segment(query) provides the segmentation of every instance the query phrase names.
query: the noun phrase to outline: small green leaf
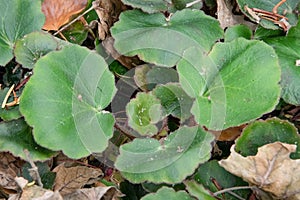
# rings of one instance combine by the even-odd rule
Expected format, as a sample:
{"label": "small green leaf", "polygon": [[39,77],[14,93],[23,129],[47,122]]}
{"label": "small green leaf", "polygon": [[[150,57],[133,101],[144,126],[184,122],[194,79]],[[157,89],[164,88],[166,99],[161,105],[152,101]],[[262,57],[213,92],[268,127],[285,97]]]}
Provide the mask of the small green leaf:
{"label": "small green leaf", "polygon": [[135,72],[134,79],[136,84],[145,91],[148,91],[153,89],[156,85],[160,84],[164,84],[172,82],[179,82],[178,73],[172,68],[159,67],[154,65],[146,64],[139,66],[135,68]]}
{"label": "small green leaf", "polygon": [[[48,163],[43,162],[37,162],[35,163],[38,169],[38,172],[41,178],[41,180],[43,184],[43,188],[50,189],[50,190],[52,189],[55,182],[56,174],[55,172],[50,171],[50,166],[49,168]],[[34,181],[31,175],[30,176],[32,167],[30,164],[31,163],[25,163],[22,167],[22,177],[23,177],[30,182]]]}
{"label": "small green leaf", "polygon": [[121,14],[119,22],[115,23],[111,30],[112,35],[115,40],[115,48],[122,54],[129,56],[138,55],[143,60],[161,66],[171,67],[175,65],[182,55],[185,49],[194,46],[201,48],[203,51],[208,52],[217,39],[222,38],[223,32],[219,25],[218,21],[199,10],[184,9],[173,14],[169,20],[162,13],[150,14],[144,13],[138,10],[125,11]]}
{"label": "small green leaf", "polygon": [[[212,161],[207,162],[200,166],[197,171],[195,175],[195,180],[206,188],[210,190],[212,192],[217,192],[219,189],[214,183],[215,180],[219,186],[224,189],[233,187],[242,186],[246,186],[249,184],[241,179],[241,178],[234,175],[225,170],[224,168],[220,166],[216,160],[212,160]],[[251,192],[251,190],[248,189],[244,190],[237,190],[233,192],[239,195],[239,196],[244,198],[247,199],[247,197]],[[229,200],[237,200],[239,199],[235,197],[230,194],[226,193],[225,194],[224,193],[225,197],[224,199]],[[223,195],[219,195],[218,197],[222,198]]]}
{"label": "small green leaf", "polygon": [[[252,8],[256,8],[258,9],[267,11],[272,12],[272,10],[277,3],[279,3],[279,0],[266,0],[262,1],[244,0],[237,0],[237,2],[242,12],[253,21],[257,21],[245,8],[247,7],[246,6],[251,9]],[[296,10],[298,3],[299,5],[300,0],[288,0],[282,4],[278,9],[278,14],[285,15],[288,19],[289,24],[294,25],[297,23],[297,19],[295,14],[294,13],[295,8]],[[261,18],[259,22],[260,25],[266,28],[271,29],[277,29],[280,27],[276,25],[275,26],[274,22]]]}
{"label": "small green leaf", "polygon": [[236,142],[236,146],[235,150],[244,156],[253,156],[257,154],[257,149],[262,146],[271,143],[278,141],[285,143],[297,145],[297,151],[291,154],[291,158],[296,159],[300,159],[300,138],[298,134],[297,129],[294,125],[287,121],[278,119],[277,118],[273,118],[265,121],[258,121],[254,122],[246,127],[243,131],[242,135],[238,138]]}
{"label": "small green leaf", "polygon": [[68,44],[67,43],[55,37],[54,37],[50,34],[43,32],[32,32],[16,42],[15,50],[14,52],[16,57],[16,61],[21,64],[25,68],[27,68],[32,69],[37,60],[41,57],[52,51],[59,50],[64,46]]}
{"label": "small green leaf", "polygon": [[30,153],[32,160],[44,160],[48,159],[54,155],[55,153],[38,145],[34,140],[32,134],[31,129],[22,118],[19,119],[5,122],[1,122],[0,125],[0,151],[8,151],[12,153],[12,154],[25,160],[27,160],[27,158],[24,152],[26,148]]}
{"label": "small green leaf", "polygon": [[189,49],[185,52],[184,57],[178,64],[177,68],[179,75],[181,85],[188,95],[197,98],[192,108],[192,113],[199,124],[204,125],[209,129],[214,130],[219,130],[234,126],[237,126],[257,118],[268,112],[272,111],[278,103],[280,95],[280,87],[279,83],[280,77],[280,70],[277,55],[271,47],[260,41],[250,41],[243,38],[239,38],[229,43],[220,43],[216,44],[208,55],[202,54],[201,50],[194,48]]}
{"label": "small green leaf", "polygon": [[297,66],[297,59],[299,63],[300,57],[300,21],[296,27],[291,28],[287,36],[276,37],[269,39],[264,40],[274,48],[279,58],[279,62],[282,70],[282,81],[281,79],[282,92],[281,96],[288,103],[296,105],[300,105],[300,66]]}
{"label": "small green leaf", "polygon": [[251,39],[252,33],[251,29],[247,26],[243,25],[236,25],[231,27],[230,27],[226,29],[225,36],[224,35],[225,42],[229,42],[239,37],[242,37],[247,39]]}
{"label": "small green leaf", "polygon": [[171,188],[167,187],[162,187],[162,188],[157,191],[157,192],[153,194],[149,194],[143,197],[141,200],[165,200],[166,198],[174,200],[194,200],[184,191],[175,191]]}
{"label": "small green leaf", "polygon": [[140,134],[144,136],[152,136],[158,133],[158,129],[155,124],[161,120],[163,116],[162,115],[162,108],[160,102],[153,94],[148,93],[138,93],[135,99],[131,99],[129,103],[128,103],[126,107],[126,111],[128,118],[128,122],[129,126],[130,126]]}
{"label": "small green leaf", "polygon": [[171,114],[172,115],[178,118],[182,120],[180,121],[184,121],[187,119],[191,116],[191,112],[190,112],[193,102],[193,101],[184,91],[178,83],[169,83],[169,84],[157,86],[153,91],[153,94],[160,100],[162,105],[166,111],[167,115]]}
{"label": "small green leaf", "polygon": [[11,0],[7,1],[5,0],[1,0],[0,13],[0,18],[2,19],[0,23],[0,65],[5,66],[13,57],[13,48],[16,41],[17,40],[25,35],[34,31],[40,30],[44,24],[45,18],[41,10],[41,1],[21,0]]}
{"label": "small green leaf", "polygon": [[214,138],[211,134],[205,131],[200,127],[186,127],[184,126],[172,133],[167,137],[161,140],[160,142],[152,138],[144,138],[142,139],[138,138],[129,143],[125,144],[120,147],[120,154],[116,161],[115,165],[118,170],[120,170],[123,176],[130,181],[136,183],[147,181],[155,183],[178,183],[183,181],[187,176],[192,174],[199,164],[205,162],[210,158],[211,144]]}
{"label": "small green leaf", "polygon": [[81,21],[77,21],[74,23],[65,30],[63,31],[63,35],[65,36],[68,41],[72,43],[81,45],[87,38],[88,34],[88,30],[85,26]]}
{"label": "small green leaf", "polygon": [[112,137],[114,121],[112,114],[104,110],[110,103],[115,93],[114,78],[103,58],[96,53],[82,47],[75,45],[65,47],[60,51],[50,53],[39,59],[34,68],[34,73],[23,91],[20,102],[20,111],[24,115],[26,120],[33,128],[34,137],[38,144],[53,150],[61,150],[68,156],[74,158],[78,158],[86,156],[94,152],[101,152],[107,147],[109,138]]}
{"label": "small green leaf", "polygon": [[203,187],[204,186],[199,184],[195,181],[186,181],[185,184],[187,186],[187,190],[189,193],[190,194],[200,200],[200,199],[203,200],[216,200],[216,198],[212,197],[208,191]]}
{"label": "small green leaf", "polygon": [[[19,110],[19,106],[17,105],[12,107],[6,108],[0,108],[0,118],[5,121],[9,121],[11,120],[18,119],[22,116]],[[0,104],[2,104],[3,103],[6,96],[9,90],[9,88],[7,87],[5,88],[0,90]],[[7,102],[9,102],[13,101],[13,97],[9,97],[11,98],[8,98]]]}

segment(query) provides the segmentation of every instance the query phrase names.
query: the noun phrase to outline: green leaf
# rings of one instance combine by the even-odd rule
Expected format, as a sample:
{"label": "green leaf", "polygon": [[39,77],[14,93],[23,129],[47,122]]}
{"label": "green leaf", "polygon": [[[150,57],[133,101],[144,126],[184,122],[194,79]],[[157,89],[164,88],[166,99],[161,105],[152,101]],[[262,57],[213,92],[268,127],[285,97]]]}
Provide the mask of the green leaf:
{"label": "green leaf", "polygon": [[[35,163],[38,169],[38,172],[41,178],[41,180],[43,184],[43,188],[50,189],[50,190],[52,189],[55,182],[56,174],[55,172],[50,171],[50,168],[46,162],[38,162],[36,163]],[[26,162],[22,167],[22,177],[23,177],[30,182],[34,181],[31,175],[30,175],[32,167],[30,164],[31,163]]]}
{"label": "green leaf", "polygon": [[[247,17],[254,21],[258,21],[245,9],[246,6],[251,9],[252,8],[256,8],[258,9],[267,11],[272,12],[273,7],[278,3],[279,3],[279,0],[268,0],[260,1],[254,0],[256,1],[250,0],[237,0],[237,4],[238,3],[241,10]],[[285,15],[288,19],[288,23],[292,25],[294,25],[297,23],[297,19],[295,14],[293,12],[297,7],[298,3],[299,4],[300,0],[288,0],[282,4],[278,9],[278,14]],[[265,20],[261,18],[259,22],[260,25],[266,28],[271,29],[277,29],[280,27],[276,25],[271,21]]]}
{"label": "green leaf", "polygon": [[122,1],[124,4],[132,6],[134,8],[139,8],[143,10],[144,12],[153,13],[157,12],[166,11],[168,10],[168,6],[172,3],[171,2],[170,0],[149,0],[145,1],[135,0],[122,0]]}
{"label": "green leaf", "polygon": [[31,129],[22,118],[19,119],[5,122],[1,122],[0,125],[0,151],[8,151],[12,153],[12,154],[25,160],[27,160],[27,158],[24,152],[24,149],[27,149],[30,153],[31,159],[34,160],[44,160],[48,159],[54,155],[55,153],[38,145],[34,140],[33,138]]}
{"label": "green leaf", "polygon": [[139,87],[145,91],[147,91],[151,90],[158,84],[165,84],[171,82],[178,82],[179,80],[177,71],[172,68],[159,67],[154,65],[146,64],[139,66],[135,68],[135,73],[134,78],[135,82]]}
{"label": "green leaf", "polygon": [[173,188],[165,187],[160,188],[157,192],[153,194],[149,194],[143,197],[141,200],[165,200],[166,198],[174,200],[192,200],[192,198],[184,191],[179,191],[177,192],[172,189]]}
{"label": "green leaf", "polygon": [[[22,116],[19,110],[19,106],[17,105],[12,107],[6,108],[0,108],[0,118],[5,121],[9,121],[11,120],[18,119]],[[7,87],[5,88],[0,90],[0,101],[1,105],[3,103],[6,96],[9,90],[9,88]],[[11,98],[8,98],[7,102],[9,102],[13,101],[13,97],[9,97]]]}
{"label": "green leaf", "polygon": [[189,193],[190,194],[198,199],[205,200],[216,200],[216,198],[212,197],[209,193],[203,186],[203,185],[198,184],[196,181],[186,181],[185,183],[187,187],[187,190]]}
{"label": "green leaf", "polygon": [[300,68],[296,65],[296,61],[300,59],[300,21],[296,27],[291,28],[287,36],[277,37],[264,40],[274,48],[279,58],[279,62],[282,70],[282,81],[281,79],[282,92],[281,96],[288,103],[296,105],[300,105]]}
{"label": "green leaf", "polygon": [[[240,186],[246,186],[249,184],[241,179],[241,178],[234,175],[225,170],[224,168],[220,166],[216,160],[212,160],[210,161],[205,163],[199,167],[195,175],[195,180],[206,188],[210,190],[211,192],[215,192],[219,191],[219,188],[214,184],[214,180],[223,189]],[[246,199],[247,199],[247,197],[251,192],[252,191],[248,189],[246,190],[239,190],[233,191],[233,192],[242,197]],[[222,194],[217,197],[223,198],[227,200],[237,200],[239,199],[235,197],[230,194],[226,193],[224,198]]]}
{"label": "green leaf", "polygon": [[152,136],[158,133],[158,129],[155,124],[161,120],[163,116],[162,115],[162,108],[160,102],[153,94],[149,93],[138,93],[135,99],[131,99],[129,103],[128,103],[126,107],[126,111],[128,118],[128,124],[141,135],[146,136]]}
{"label": "green leaf", "polygon": [[282,120],[276,118],[272,118],[265,121],[258,121],[254,122],[246,127],[243,131],[242,135],[237,139],[236,144],[235,150],[244,156],[253,156],[257,154],[257,149],[262,146],[271,143],[278,141],[285,143],[297,145],[297,151],[291,154],[291,158],[296,159],[300,159],[300,138],[296,127],[288,121]]}
{"label": "green leaf", "polygon": [[52,51],[59,50],[64,46],[68,44],[67,43],[55,37],[54,37],[50,34],[43,32],[32,32],[16,42],[14,54],[15,52],[16,60],[16,61],[21,64],[22,64],[22,67],[32,69],[37,60],[41,57]]}
{"label": "green leaf", "polygon": [[146,138],[142,139],[138,138],[129,143],[125,144],[120,147],[120,154],[116,161],[115,165],[118,170],[120,170],[123,176],[130,181],[136,183],[147,181],[155,183],[181,183],[187,176],[192,174],[199,164],[205,162],[210,158],[211,144],[214,138],[211,134],[205,131],[200,127],[186,127],[184,126],[172,133],[167,137],[161,140],[160,142],[152,138]]}
{"label": "green leaf", "polygon": [[82,47],[75,45],[65,47],[60,51],[52,52],[39,59],[34,68],[34,74],[26,85],[21,97],[20,108],[21,113],[25,116],[26,121],[34,128],[33,132],[35,140],[41,145],[53,150],[61,150],[68,156],[72,158],[78,158],[86,156],[94,152],[101,152],[108,146],[108,139],[112,137],[114,121],[112,114],[102,109],[109,105],[115,93],[114,78],[103,58],[96,53]]}
{"label": "green leaf", "polygon": [[1,0],[0,13],[0,18],[2,19],[0,23],[0,65],[5,66],[13,57],[13,48],[16,41],[17,40],[25,35],[34,31],[40,30],[44,24],[45,18],[41,10],[41,1],[21,0],[11,0],[7,1],[5,0]]}
{"label": "green leaf", "polygon": [[184,91],[178,83],[169,83],[169,84],[157,86],[153,91],[153,94],[160,100],[162,105],[166,111],[167,115],[172,115],[177,118],[181,119],[182,122],[189,118],[191,115],[190,111],[193,103],[193,101]]}
{"label": "green leaf", "polygon": [[119,22],[115,23],[111,30],[112,35],[115,40],[115,48],[122,54],[129,56],[137,55],[143,60],[157,65],[171,67],[175,65],[182,55],[185,49],[194,46],[201,48],[203,51],[208,52],[217,39],[222,38],[223,32],[219,25],[218,21],[198,10],[184,9],[173,14],[169,20],[162,13],[150,14],[144,13],[138,10],[133,10],[124,12],[121,14]]}
{"label": "green leaf", "polygon": [[280,69],[278,63],[278,59],[273,49],[264,43],[259,41],[250,41],[243,38],[239,38],[229,43],[220,43],[216,44],[207,56],[202,54],[201,50],[194,48],[189,49],[185,52],[184,57],[178,64],[177,68],[179,75],[181,85],[188,95],[197,98],[192,108],[192,113],[198,123],[205,126],[209,129],[215,130],[219,130],[243,124],[257,118],[274,109],[278,102],[280,94],[280,87],[279,83],[280,77]]}
{"label": "green leaf", "polygon": [[236,25],[228,28],[226,29],[225,36],[224,35],[225,42],[229,42],[239,37],[242,37],[247,39],[251,39],[252,33],[251,29],[247,26],[240,24],[241,25]]}
{"label": "green leaf", "polygon": [[88,34],[88,30],[85,26],[81,21],[77,21],[75,22],[65,30],[63,31],[63,35],[65,36],[68,41],[72,43],[81,45],[87,38]]}

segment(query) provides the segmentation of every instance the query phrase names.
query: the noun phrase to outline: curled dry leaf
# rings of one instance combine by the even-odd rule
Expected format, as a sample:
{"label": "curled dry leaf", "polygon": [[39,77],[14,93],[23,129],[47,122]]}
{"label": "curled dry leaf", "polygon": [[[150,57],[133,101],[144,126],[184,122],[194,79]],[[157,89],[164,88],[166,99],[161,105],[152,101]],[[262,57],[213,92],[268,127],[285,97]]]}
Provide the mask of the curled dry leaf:
{"label": "curled dry leaf", "polygon": [[235,146],[234,144],[231,148],[231,153],[229,157],[225,160],[219,161],[220,165],[230,172],[242,178],[246,181],[253,185],[255,185],[262,190],[270,195],[274,199],[300,200],[300,160],[292,160],[289,156],[291,153],[296,151],[296,145],[287,144],[279,142],[274,143],[268,144],[258,148],[258,153],[254,156],[243,157],[234,150]]}
{"label": "curled dry leaf", "polygon": [[65,196],[64,195],[64,200],[89,200],[91,199],[96,200],[100,200],[105,199],[114,200],[121,196],[121,193],[114,187],[95,187],[91,188],[85,188],[76,190],[76,191]]}
{"label": "curled dry leaf", "polygon": [[45,15],[46,19],[43,29],[48,30],[57,30],[63,25],[69,22],[71,16],[81,12],[83,10],[84,10],[87,4],[87,0],[44,0],[42,4],[42,11]]}
{"label": "curled dry leaf", "polygon": [[57,173],[56,174],[55,185],[54,190],[59,190],[62,195],[67,195],[65,194],[71,193],[81,188],[85,185],[90,184],[92,184],[99,180],[99,179],[103,174],[103,173],[100,169],[85,167],[87,166],[78,166],[65,168],[64,164],[60,164],[60,165],[56,167],[56,168],[52,171]]}

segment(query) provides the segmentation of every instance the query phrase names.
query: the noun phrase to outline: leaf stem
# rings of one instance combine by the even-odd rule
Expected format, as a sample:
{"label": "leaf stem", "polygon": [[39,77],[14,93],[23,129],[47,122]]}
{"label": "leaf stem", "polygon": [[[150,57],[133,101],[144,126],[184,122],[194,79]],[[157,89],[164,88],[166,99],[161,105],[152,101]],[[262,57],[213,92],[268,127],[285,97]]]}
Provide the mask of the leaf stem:
{"label": "leaf stem", "polygon": [[233,187],[224,189],[214,193],[213,195],[216,196],[223,193],[228,192],[230,192],[235,190],[250,189],[254,189],[258,187],[255,186],[240,186],[236,187]]}
{"label": "leaf stem", "polygon": [[193,5],[201,2],[203,0],[196,0],[192,2],[186,4],[186,8],[193,6]]}

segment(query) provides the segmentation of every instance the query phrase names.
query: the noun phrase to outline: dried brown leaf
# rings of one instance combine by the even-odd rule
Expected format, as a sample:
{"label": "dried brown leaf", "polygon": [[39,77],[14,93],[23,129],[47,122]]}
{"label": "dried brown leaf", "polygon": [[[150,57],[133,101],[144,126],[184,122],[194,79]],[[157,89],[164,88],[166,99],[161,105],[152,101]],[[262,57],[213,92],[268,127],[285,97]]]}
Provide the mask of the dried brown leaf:
{"label": "dried brown leaf", "polygon": [[220,25],[224,30],[226,27],[230,27],[233,26],[237,24],[244,24],[250,27],[252,27],[252,29],[254,29],[253,24],[248,22],[244,20],[244,16],[242,15],[234,15],[232,11],[233,10],[233,6],[231,4],[232,1],[228,0],[217,0],[217,16],[219,23],[220,21]]}
{"label": "dried brown leaf", "polygon": [[54,169],[53,172],[56,172],[56,176],[54,190],[59,190],[62,195],[65,195],[83,187],[83,186],[88,184],[92,184],[99,180],[99,179],[103,174],[103,173],[100,169],[85,167],[87,166],[78,166],[66,168],[63,163]]}
{"label": "dried brown leaf", "polygon": [[115,199],[116,196],[120,196],[120,193],[116,188],[112,187],[96,187],[92,188],[89,188],[79,189],[74,192],[64,196],[64,200],[91,200],[89,199],[98,200],[110,200]]}
{"label": "dried brown leaf", "polygon": [[36,185],[32,185],[34,186],[26,187],[25,187],[23,191],[19,200],[63,200],[62,196],[56,191],[55,192],[48,190],[45,189]]}
{"label": "dried brown leaf", "polygon": [[255,185],[262,190],[270,195],[275,199],[300,200],[300,160],[293,160],[289,158],[289,154],[296,151],[296,145],[287,144],[279,142],[274,143],[268,144],[258,148],[258,153],[254,156],[243,157],[234,150],[235,146],[234,144],[231,148],[231,153],[229,157],[225,160],[219,161],[220,165],[230,172],[242,178],[246,181],[253,185]]}
{"label": "dried brown leaf", "polygon": [[44,0],[42,4],[42,11],[45,15],[46,19],[43,29],[48,30],[57,30],[63,25],[69,22],[71,17],[72,16],[79,13],[83,10],[84,10],[87,4],[87,0]]}

